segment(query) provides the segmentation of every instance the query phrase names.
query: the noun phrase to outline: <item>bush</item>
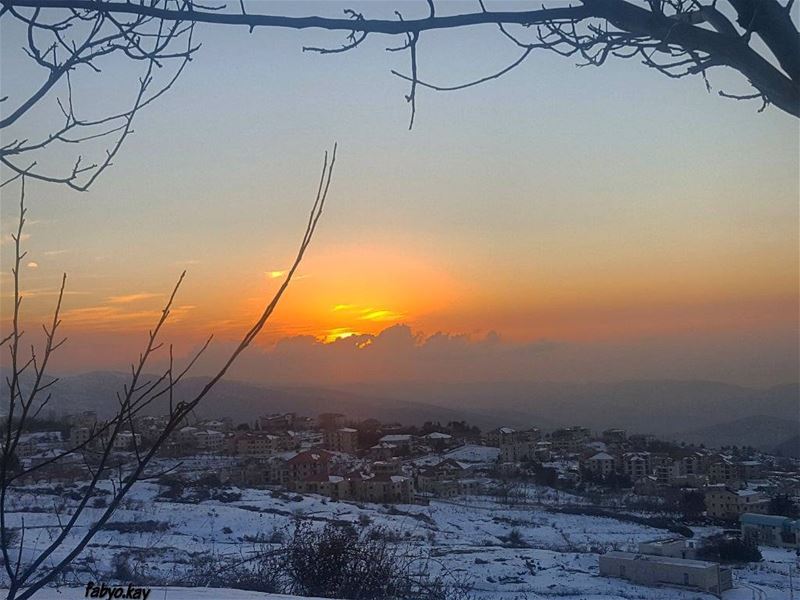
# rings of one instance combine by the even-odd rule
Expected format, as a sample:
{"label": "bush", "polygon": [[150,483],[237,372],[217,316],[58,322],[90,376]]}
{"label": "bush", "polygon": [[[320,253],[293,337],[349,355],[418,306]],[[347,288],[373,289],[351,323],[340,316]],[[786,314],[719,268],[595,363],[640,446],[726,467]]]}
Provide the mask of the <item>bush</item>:
{"label": "bush", "polygon": [[400,600],[447,600],[466,597],[468,586],[461,582],[446,582],[447,572],[432,578],[427,568],[419,569],[419,559],[404,551],[402,547],[390,541],[394,537],[381,526],[358,530],[353,525],[328,523],[322,530],[315,530],[307,520],[296,523],[293,535],[284,548],[284,567],[288,592],[300,595],[359,600],[382,600],[388,598]]}
{"label": "bush", "polygon": [[213,499],[223,503],[229,503],[241,500],[242,496],[242,492],[228,491],[222,490],[214,493],[213,495]]}
{"label": "bush", "polygon": [[247,558],[215,555],[196,556],[181,578],[149,582],[156,585],[227,588],[348,600],[469,600],[470,585],[465,576],[456,576],[440,567],[440,562],[432,568],[432,559],[405,551],[406,547],[391,541],[394,536],[381,527],[356,528],[353,524],[329,522],[321,529],[308,520],[298,520],[292,533],[287,539],[275,529],[271,535],[248,536],[251,540],[265,545]]}
{"label": "bush", "polygon": [[725,564],[731,563],[760,562],[763,558],[757,544],[756,540],[748,537],[743,539],[739,538],[721,537],[714,539],[710,539],[698,552],[698,558]]}
{"label": "bush", "polygon": [[185,587],[231,588],[268,593],[280,592],[282,588],[280,581],[281,575],[277,558],[270,554],[264,554],[255,561],[245,563],[235,558],[212,555],[195,557],[184,575],[177,579],[161,582],[166,585]]}
{"label": "bush", "polygon": [[183,479],[177,476],[168,474],[166,475],[162,475],[158,480],[158,485],[165,489],[160,490],[159,497],[171,500],[179,500],[183,495],[185,489],[186,483]]}
{"label": "bush", "polygon": [[526,548],[530,546],[524,539],[521,533],[518,529],[514,528],[513,527],[507,536],[499,536],[499,538],[512,547],[519,548]]}
{"label": "bush", "polygon": [[148,533],[163,532],[169,530],[169,523],[161,521],[148,520],[142,521],[118,522],[109,522],[104,525],[104,529],[114,531],[125,534],[128,533]]}
{"label": "bush", "polygon": [[134,575],[129,560],[129,555],[126,553],[121,553],[113,556],[111,563],[113,576],[115,579],[121,582],[129,582],[133,580]]}

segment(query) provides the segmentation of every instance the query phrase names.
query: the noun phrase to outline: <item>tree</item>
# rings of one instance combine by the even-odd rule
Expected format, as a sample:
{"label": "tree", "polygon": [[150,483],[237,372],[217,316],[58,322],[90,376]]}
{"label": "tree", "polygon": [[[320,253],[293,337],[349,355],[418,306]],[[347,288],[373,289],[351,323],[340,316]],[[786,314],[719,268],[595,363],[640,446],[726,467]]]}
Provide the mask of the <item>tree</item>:
{"label": "tree", "polygon": [[800,517],[800,509],[797,504],[788,494],[780,494],[770,499],[768,508],[769,514],[774,515],[784,516],[792,518],[796,518]]}
{"label": "tree", "polygon": [[700,517],[704,512],[706,508],[705,503],[705,496],[700,490],[687,490],[681,494],[679,505],[685,519],[691,521],[692,521]]}
{"label": "tree", "polygon": [[756,539],[748,536],[743,539],[739,538],[733,538],[722,535],[710,539],[698,550],[698,558],[726,564],[733,563],[758,562],[763,559],[762,555],[758,547]]}
{"label": "tree", "polygon": [[[13,173],[67,185],[83,191],[110,165],[131,128],[135,115],[167,91],[199,50],[193,31],[197,23],[245,28],[251,32],[265,28],[316,29],[347,33],[342,46],[304,46],[303,51],[331,54],[355,50],[370,36],[400,37],[401,42],[386,49],[409,55],[408,72],[391,71],[410,84],[406,99],[411,108],[410,128],[414,121],[417,91],[422,88],[440,91],[458,90],[497,79],[523,64],[537,49],[577,58],[579,66],[600,66],[610,59],[634,59],[670,78],[701,76],[708,91],[713,91],[708,72],[724,66],[741,74],[752,89],[744,94],[718,90],[720,96],[740,100],[761,100],[760,111],[770,104],[795,117],[800,117],[800,35],[791,15],[795,0],[685,0],[579,0],[575,5],[547,7],[537,4],[515,11],[492,11],[480,0],[473,12],[439,15],[434,0],[425,1],[425,17],[405,19],[398,9],[395,19],[377,19],[348,8],[341,19],[321,16],[296,17],[259,12],[260,4],[243,0],[211,7],[189,0],[158,0],[134,2],[115,0],[1,0],[0,16],[27,29],[27,56],[43,73],[41,85],[28,95],[1,98],[11,106],[0,120],[0,130],[7,134],[21,120],[32,117],[32,108],[44,97],[59,88],[63,96],[59,105],[63,118],[62,127],[37,140],[14,138],[0,149],[0,162]],[[419,40],[442,30],[478,26],[491,26],[520,52],[518,58],[502,69],[471,81],[444,85],[419,78]],[[114,56],[143,64],[135,100],[117,113],[89,119],[79,116],[73,101],[73,80],[78,72],[109,62]],[[56,174],[38,163],[49,148],[78,140],[95,142],[110,141],[98,160],[89,163],[78,154],[71,170]],[[171,63],[171,74],[156,82],[156,74]]]}
{"label": "tree", "polygon": [[[187,400],[173,401],[177,386],[210,344],[211,336],[184,367],[175,366],[170,345],[168,367],[153,379],[146,375],[151,360],[163,346],[159,336],[185,275],[181,274],[136,363],[131,365],[129,381],[116,398],[118,408],[112,418],[92,425],[86,437],[43,461],[20,467],[16,452],[22,435],[51,400],[50,389],[59,380],[47,376],[49,360],[66,342],[59,335],[61,305],[67,279],[64,273],[52,320],[44,329],[45,338],[43,348],[30,347],[30,355],[23,350],[22,303],[20,268],[24,255],[21,245],[26,217],[25,198],[26,173],[20,176],[20,215],[17,230],[13,236],[15,255],[12,271],[14,292],[11,332],[1,339],[0,345],[8,345],[10,357],[10,373],[6,380],[8,391],[8,414],[2,424],[2,451],[0,455],[0,544],[10,600],[24,600],[57,578],[83,550],[103,527],[136,482],[163,476],[148,467],[172,434],[224,376],[230,367],[261,331],[287,288],[311,241],[322,213],[330,186],[336,152],[335,145],[330,160],[326,153],[316,195],[296,257],[282,285],[267,303],[258,319],[243,336],[239,343],[202,389]],[[64,465],[68,458],[78,455],[82,459],[90,481],[83,489],[73,512],[64,521],[59,517],[59,531],[41,547],[38,543],[33,556],[24,556],[26,529],[23,519],[18,536],[14,536],[7,520],[7,502],[14,489],[21,481],[35,477],[45,469]],[[138,416],[158,399],[169,402],[166,422],[146,448],[137,441]],[[84,511],[102,480],[112,481],[112,492],[97,521],[88,524]],[[129,437],[133,452],[124,457],[114,452],[118,442]],[[77,543],[68,548],[68,536],[79,531]],[[30,377],[31,385],[23,386],[24,377]],[[12,541],[18,547],[13,553]]]}

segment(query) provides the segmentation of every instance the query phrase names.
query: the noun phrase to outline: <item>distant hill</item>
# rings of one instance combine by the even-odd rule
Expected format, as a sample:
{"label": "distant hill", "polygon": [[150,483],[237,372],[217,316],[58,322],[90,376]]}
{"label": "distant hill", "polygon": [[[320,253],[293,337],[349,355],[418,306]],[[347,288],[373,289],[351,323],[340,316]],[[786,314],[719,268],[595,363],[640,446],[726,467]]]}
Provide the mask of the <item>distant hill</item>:
{"label": "distant hill", "polygon": [[[302,415],[315,416],[324,412],[339,412],[354,418],[377,418],[386,422],[398,421],[407,424],[421,424],[427,421],[441,421],[466,420],[481,427],[490,428],[498,425],[497,419],[487,414],[466,410],[458,410],[411,401],[402,401],[330,389],[307,387],[267,387],[234,381],[223,380],[218,383],[196,411],[199,416],[229,416],[236,422],[251,421],[264,414],[272,412],[292,411]],[[62,378],[50,390],[54,396],[47,407],[57,415],[94,409],[101,418],[113,415],[117,402],[116,395],[130,379],[127,374],[116,372],[91,372]],[[184,380],[175,391],[174,401],[188,400],[195,396],[208,381],[208,377],[195,377]],[[148,407],[147,414],[157,414],[165,412],[168,400],[165,396]],[[0,391],[0,406],[6,407],[8,398],[7,388]],[[31,384],[27,380],[22,387]]]}
{"label": "distant hill", "polygon": [[[386,422],[395,421],[410,424],[437,421],[465,420],[484,429],[502,425],[517,427],[537,426],[547,431],[568,424],[581,424],[597,431],[614,426],[636,432],[712,445],[751,445],[770,450],[799,433],[800,385],[790,384],[759,390],[718,382],[696,381],[635,381],[612,383],[511,382],[458,384],[358,384],[336,387],[265,386],[235,381],[221,381],[197,412],[207,416],[227,415],[239,422],[253,419],[265,413],[291,410],[311,417],[323,412],[340,412],[354,418],[374,417]],[[65,377],[53,388],[52,408],[58,413],[95,410],[101,415],[111,414],[116,403],[115,396],[127,380],[127,374],[113,372],[93,372]],[[195,377],[182,382],[175,399],[188,399],[209,380],[204,377]],[[7,400],[7,390],[0,387],[0,405]],[[164,412],[162,405],[154,407],[150,412]]]}
{"label": "distant hill", "polygon": [[779,456],[800,458],[800,434],[796,434],[782,443],[772,448],[771,453]]}
{"label": "distant hill", "polygon": [[776,447],[789,442],[793,438],[797,438],[800,431],[800,422],[787,420],[761,415],[757,415],[707,427],[695,429],[675,436],[676,441],[683,441],[696,444],[703,443],[709,446],[717,447],[724,446],[752,446],[762,450],[772,452]]}
{"label": "distant hill", "polygon": [[552,425],[581,424],[596,430],[614,426],[636,431],[668,436],[754,416],[764,416],[797,423],[800,409],[800,386],[796,383],[759,390],[719,382],[699,381],[628,381],[613,383],[512,382],[457,384],[409,384],[394,386],[386,384],[351,385],[339,389],[359,391],[401,400],[413,399],[419,402],[451,408],[488,412],[512,426],[538,426],[549,429]]}

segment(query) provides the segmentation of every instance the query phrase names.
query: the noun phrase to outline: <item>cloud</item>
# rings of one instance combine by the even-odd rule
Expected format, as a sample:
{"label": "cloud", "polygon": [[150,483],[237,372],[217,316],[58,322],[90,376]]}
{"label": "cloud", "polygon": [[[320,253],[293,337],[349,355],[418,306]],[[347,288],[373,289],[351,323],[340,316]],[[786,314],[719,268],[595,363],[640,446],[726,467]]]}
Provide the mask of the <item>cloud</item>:
{"label": "cloud", "polygon": [[[60,292],[59,288],[37,288],[33,289],[27,289],[21,290],[20,295],[25,298],[29,298],[53,296],[57,296]],[[76,291],[64,290],[64,296],[79,295],[89,295],[92,293],[85,291]],[[13,298],[13,292],[1,294],[0,298]]]}
{"label": "cloud", "polygon": [[403,313],[398,313],[390,310],[382,309],[377,310],[367,309],[358,317],[361,320],[377,321],[381,322],[392,321],[398,321],[404,317]]}
{"label": "cloud", "polygon": [[[438,332],[432,335],[422,334],[404,323],[385,328],[377,334],[365,334],[346,328],[334,329],[323,339],[310,335],[299,335],[281,338],[273,347],[253,347],[240,357],[231,374],[232,378],[272,384],[338,384],[352,382],[401,382],[424,381],[438,382],[471,380],[480,381],[525,379],[545,357],[560,352],[560,344],[545,341],[522,343],[505,340],[492,331],[484,335],[469,335]],[[199,371],[210,371],[232,348],[222,342],[206,355]]]}
{"label": "cloud", "polygon": [[343,313],[350,315],[357,320],[361,320],[379,322],[396,322],[405,318],[406,314],[385,308],[381,308],[370,306],[365,306],[354,304],[347,304],[343,303],[334,305],[331,311]]}
{"label": "cloud", "polygon": [[275,279],[284,277],[286,275],[287,271],[288,270],[274,270],[266,272],[266,276],[271,279]]}
{"label": "cloud", "polygon": [[45,256],[55,256],[64,254],[69,252],[69,250],[64,249],[60,249],[58,250],[54,250],[46,251],[42,253]]}
{"label": "cloud", "polygon": [[29,268],[34,269],[35,269],[39,267],[39,265],[38,263],[34,261],[29,261],[26,266]]}
{"label": "cloud", "polygon": [[112,296],[108,298],[108,302],[115,304],[127,304],[160,297],[164,295],[160,293],[141,292],[132,294],[124,295]]}

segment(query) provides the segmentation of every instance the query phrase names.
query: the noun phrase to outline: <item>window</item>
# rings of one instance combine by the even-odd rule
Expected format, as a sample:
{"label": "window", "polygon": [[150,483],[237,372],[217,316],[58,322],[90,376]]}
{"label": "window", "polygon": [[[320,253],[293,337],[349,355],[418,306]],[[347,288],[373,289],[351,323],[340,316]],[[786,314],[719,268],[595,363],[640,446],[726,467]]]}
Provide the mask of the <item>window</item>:
{"label": "window", "polygon": [[683,575],[684,585],[688,586],[689,584],[689,574],[685,572]]}
{"label": "window", "polygon": [[620,565],[620,569],[619,567],[620,573],[620,577],[625,577],[626,573],[625,571],[626,571],[625,565]]}

